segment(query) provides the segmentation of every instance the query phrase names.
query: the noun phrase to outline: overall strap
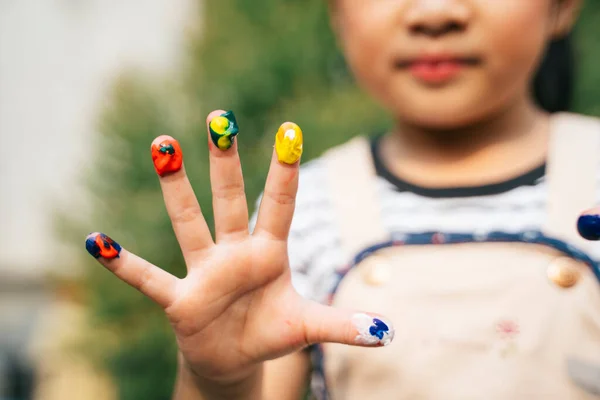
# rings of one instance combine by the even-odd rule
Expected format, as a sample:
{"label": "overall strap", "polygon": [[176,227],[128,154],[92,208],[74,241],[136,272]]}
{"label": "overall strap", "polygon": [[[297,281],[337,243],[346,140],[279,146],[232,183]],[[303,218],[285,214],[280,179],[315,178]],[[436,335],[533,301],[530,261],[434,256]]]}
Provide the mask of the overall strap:
{"label": "overall strap", "polygon": [[335,214],[337,225],[340,229],[341,243],[346,261],[350,262],[357,253],[372,244],[387,239],[388,235],[383,227],[380,202],[377,197],[376,176],[374,164],[371,154],[370,144],[367,138],[359,136],[326,152],[324,157],[330,198],[333,204],[332,210]]}
{"label": "overall strap", "polygon": [[596,204],[598,174],[600,170],[600,120],[590,117],[567,113],[560,113],[552,116],[551,125],[551,131],[546,176],[548,187],[548,215],[547,222],[543,230],[547,234],[574,244],[584,250],[589,249],[592,244],[582,239],[578,234],[576,225],[579,215]]}

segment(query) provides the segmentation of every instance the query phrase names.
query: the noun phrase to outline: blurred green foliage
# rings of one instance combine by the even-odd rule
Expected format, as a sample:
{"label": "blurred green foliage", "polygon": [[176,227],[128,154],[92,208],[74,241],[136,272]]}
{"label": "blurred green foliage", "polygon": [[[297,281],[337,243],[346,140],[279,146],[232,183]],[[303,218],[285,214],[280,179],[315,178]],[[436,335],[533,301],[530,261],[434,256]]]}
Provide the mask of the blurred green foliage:
{"label": "blurred green foliage", "polygon": [[[185,275],[185,267],[165,210],[158,181],[153,169],[149,149],[151,141],[158,135],[169,134],[180,140],[185,154],[186,168],[208,221],[212,224],[212,214],[206,142],[205,116],[214,109],[234,110],[242,130],[238,140],[251,210],[264,183],[277,127],[287,119],[299,123],[305,134],[304,162],[315,157],[324,150],[357,134],[381,130],[388,126],[389,119],[351,80],[335,44],[324,0],[206,0],[203,8],[202,28],[190,33],[184,66],[174,84],[164,85],[146,81],[137,73],[126,74],[115,83],[109,107],[102,113],[101,134],[94,144],[97,156],[92,165],[87,182],[93,196],[93,221],[86,221],[86,228],[73,228],[68,236],[81,243],[88,227],[107,233],[132,251],[180,277]],[[89,355],[102,362],[114,379],[122,400],[162,400],[170,398],[176,369],[176,348],[169,326],[160,309],[86,257],[86,285],[95,334]],[[600,27],[600,3],[588,1],[577,31],[580,76],[578,81],[576,111],[600,115]]]}
{"label": "blurred green foliage", "polygon": [[580,19],[575,29],[576,39],[577,80],[575,98],[573,107],[575,111],[591,115],[600,116],[600,6],[600,2],[593,0],[586,0]]}

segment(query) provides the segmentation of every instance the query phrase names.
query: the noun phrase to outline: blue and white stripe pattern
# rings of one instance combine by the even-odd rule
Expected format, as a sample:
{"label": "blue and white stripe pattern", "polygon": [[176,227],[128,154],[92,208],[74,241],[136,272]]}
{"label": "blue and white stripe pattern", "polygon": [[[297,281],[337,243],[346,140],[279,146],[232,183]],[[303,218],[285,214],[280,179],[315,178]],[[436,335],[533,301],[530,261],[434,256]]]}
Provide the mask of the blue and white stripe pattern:
{"label": "blue and white stripe pattern", "polygon": [[[429,197],[400,189],[385,178],[378,176],[376,185],[380,202],[383,227],[397,238],[416,232],[453,232],[448,240],[466,240],[470,237],[474,239],[489,237],[493,240],[497,236],[496,232],[502,232],[506,235],[536,235],[543,225],[547,214],[547,185],[543,177],[501,193],[464,197]],[[341,236],[334,218],[333,207],[326,191],[325,164],[321,158],[305,163],[301,168],[299,190],[296,201],[296,207],[289,238],[288,247],[293,284],[301,295],[317,301],[326,301],[328,295],[337,282],[337,269],[348,263],[341,250]],[[600,245],[591,249],[590,258],[600,261]],[[255,213],[251,222],[252,227],[256,219]],[[410,240],[425,240],[426,236],[420,239],[416,238]],[[600,204],[600,189],[597,196]]]}

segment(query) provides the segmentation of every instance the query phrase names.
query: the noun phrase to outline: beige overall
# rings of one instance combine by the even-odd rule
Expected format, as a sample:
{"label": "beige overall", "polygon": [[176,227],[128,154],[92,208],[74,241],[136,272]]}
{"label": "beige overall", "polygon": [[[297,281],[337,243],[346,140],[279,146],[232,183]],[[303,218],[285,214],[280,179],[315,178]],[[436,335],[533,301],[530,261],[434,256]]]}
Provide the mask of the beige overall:
{"label": "beige overall", "polygon": [[[550,245],[537,243],[538,235],[552,239],[578,254],[596,244],[579,239],[575,224],[580,212],[594,206],[600,146],[600,122],[591,118],[566,114],[554,115],[546,178],[548,183],[548,218],[541,232],[521,233],[522,241],[487,241],[486,237],[462,243],[445,243],[444,234],[435,235],[432,244],[390,246],[374,252],[349,270],[342,279],[332,298],[333,306],[381,313],[392,321],[396,329],[395,338],[390,346],[374,349],[331,344],[322,345],[322,370],[329,398],[334,400],[393,399],[524,399],[600,399],[600,285],[590,265]],[[383,228],[375,190],[374,171],[363,168],[371,163],[367,139],[357,138],[330,151],[326,156],[333,199],[348,261],[370,245],[391,240]]]}

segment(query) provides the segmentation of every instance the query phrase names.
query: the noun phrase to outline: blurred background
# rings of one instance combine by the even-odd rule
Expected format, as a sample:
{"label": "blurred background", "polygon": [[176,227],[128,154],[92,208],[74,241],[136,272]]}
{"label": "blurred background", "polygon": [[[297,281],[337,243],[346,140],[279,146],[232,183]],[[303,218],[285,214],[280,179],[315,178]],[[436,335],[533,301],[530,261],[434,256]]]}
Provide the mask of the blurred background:
{"label": "blurred background", "polygon": [[[105,231],[131,250],[181,277],[185,269],[164,207],[149,153],[150,142],[160,133],[178,137],[186,154],[186,168],[208,220],[212,221],[204,118],[213,108],[233,109],[244,132],[239,141],[251,210],[265,180],[275,130],[285,119],[299,123],[307,137],[303,161],[318,156],[322,151],[355,135],[387,128],[389,120],[351,81],[330,30],[324,2],[320,0],[94,0],[0,0],[0,133],[2,141],[0,211],[0,400],[139,399],[170,399],[175,371],[175,346],[167,323],[158,307],[99,267],[87,254],[82,243],[90,231]],[[600,2],[588,0],[575,33],[578,67],[575,111],[600,117]]]}

